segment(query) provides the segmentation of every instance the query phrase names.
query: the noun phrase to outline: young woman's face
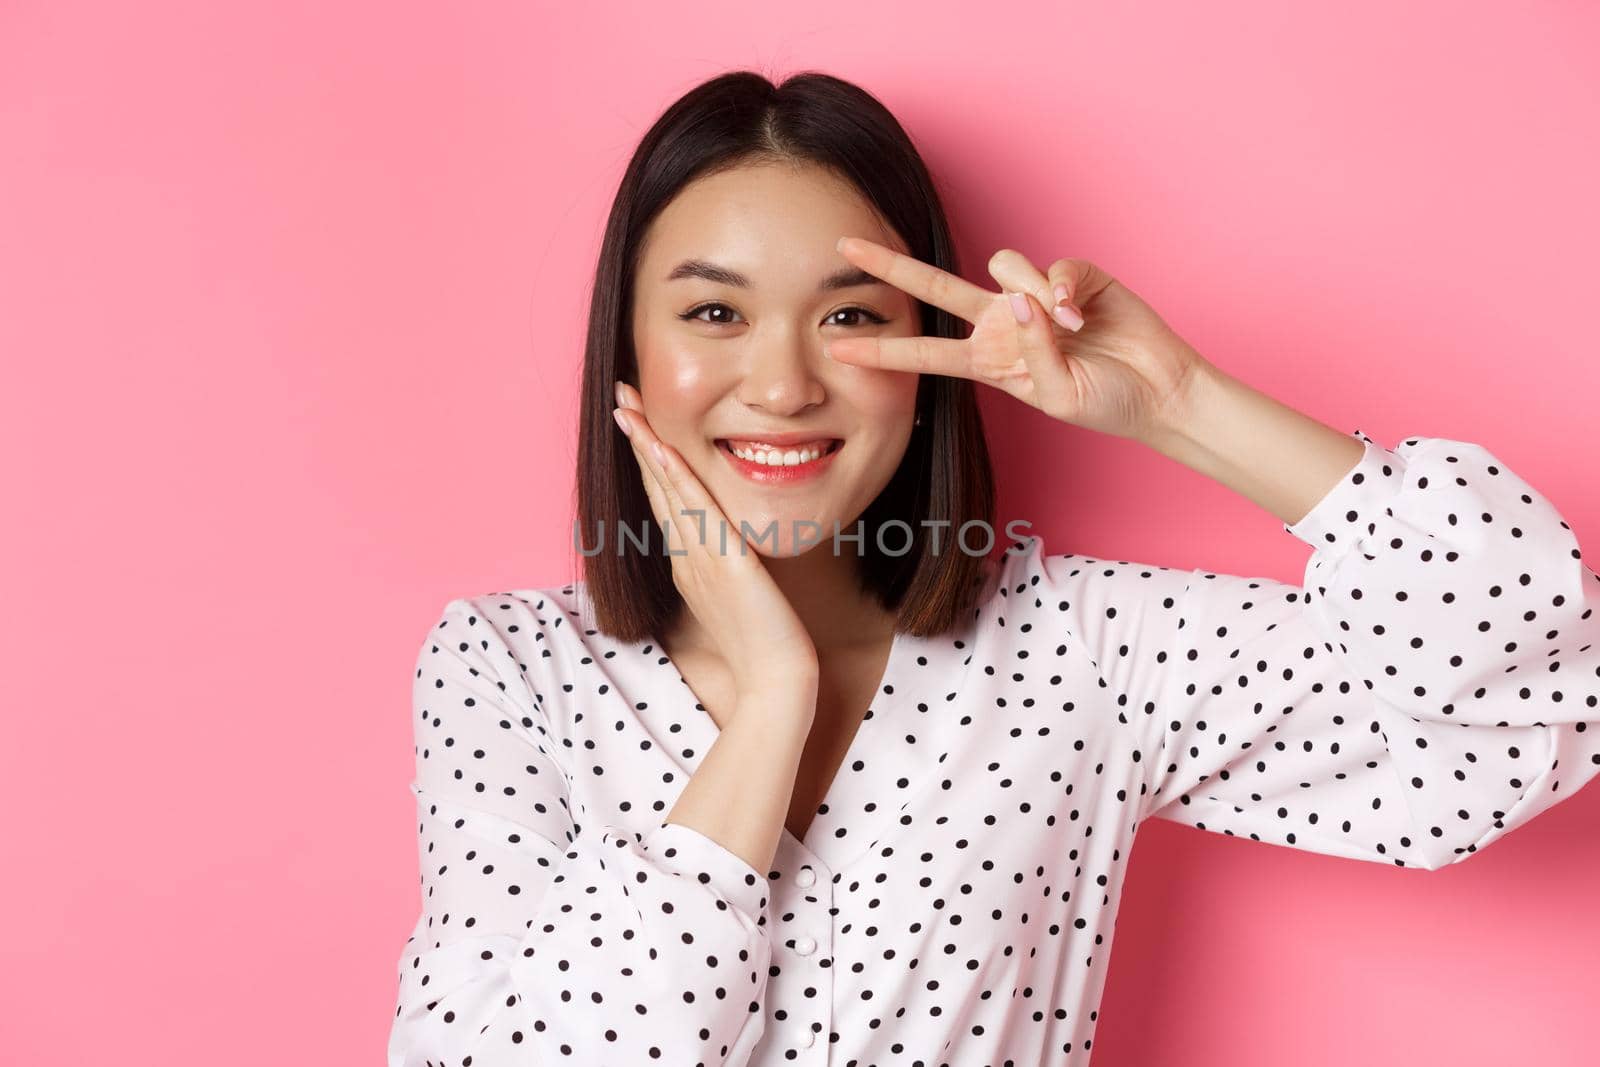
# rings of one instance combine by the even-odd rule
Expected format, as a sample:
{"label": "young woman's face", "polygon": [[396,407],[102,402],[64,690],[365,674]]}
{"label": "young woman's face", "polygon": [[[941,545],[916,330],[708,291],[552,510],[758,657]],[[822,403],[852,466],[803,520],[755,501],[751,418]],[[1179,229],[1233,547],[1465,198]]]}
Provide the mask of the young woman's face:
{"label": "young woman's face", "polygon": [[[635,280],[632,327],[645,415],[657,435],[680,452],[730,520],[729,551],[736,551],[739,523],[749,522],[753,547],[766,557],[796,555],[809,543],[831,553],[835,521],[842,534],[855,534],[854,522],[890,480],[904,453],[913,427],[918,374],[836,364],[821,353],[826,340],[862,336],[913,336],[921,332],[918,304],[901,290],[856,271],[834,248],[839,236],[860,235],[907,253],[904,241],[883,226],[852,186],[820,168],[752,164],[706,177],[686,186],[652,223]],[[761,450],[765,465],[735,455],[783,434],[782,446]],[[825,451],[814,461],[796,437]],[[840,554],[855,552],[856,542],[840,541]]]}

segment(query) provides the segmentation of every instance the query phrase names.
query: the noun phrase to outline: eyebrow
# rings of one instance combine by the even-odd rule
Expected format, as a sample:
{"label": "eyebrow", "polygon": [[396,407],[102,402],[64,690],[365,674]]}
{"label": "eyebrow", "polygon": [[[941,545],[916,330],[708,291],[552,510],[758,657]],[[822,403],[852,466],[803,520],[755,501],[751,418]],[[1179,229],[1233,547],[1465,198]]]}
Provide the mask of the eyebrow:
{"label": "eyebrow", "polygon": [[[742,288],[751,288],[750,280],[743,274],[702,259],[689,259],[678,264],[666,277],[666,282],[684,278],[697,278],[719,284]],[[850,266],[836,271],[824,277],[819,286],[819,292],[824,292],[861,286],[887,283],[858,267]]]}

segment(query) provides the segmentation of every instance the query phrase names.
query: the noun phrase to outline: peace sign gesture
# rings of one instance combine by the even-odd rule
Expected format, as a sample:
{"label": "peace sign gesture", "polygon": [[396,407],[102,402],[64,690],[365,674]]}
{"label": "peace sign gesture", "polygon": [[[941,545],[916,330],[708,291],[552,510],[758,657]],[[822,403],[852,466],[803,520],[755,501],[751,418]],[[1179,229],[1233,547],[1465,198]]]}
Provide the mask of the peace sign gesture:
{"label": "peace sign gesture", "polygon": [[867,239],[847,236],[838,241],[838,250],[851,263],[921,301],[943,309],[974,326],[965,340],[918,336],[829,340],[824,353],[838,362],[860,366],[962,377],[992,385],[1064,422],[1105,433],[1143,440],[1160,425],[1203,358],[1165,323],[1140,297],[1085,259],[1059,259],[1042,273],[1022,253],[1003,248],[987,264],[1002,292],[992,292],[924,262]]}

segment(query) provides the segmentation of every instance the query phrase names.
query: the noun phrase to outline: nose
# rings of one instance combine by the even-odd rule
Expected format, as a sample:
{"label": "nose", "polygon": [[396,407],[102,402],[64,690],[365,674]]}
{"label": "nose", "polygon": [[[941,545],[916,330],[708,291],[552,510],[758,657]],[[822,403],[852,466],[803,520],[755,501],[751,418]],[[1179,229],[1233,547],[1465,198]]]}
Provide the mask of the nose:
{"label": "nose", "polygon": [[818,372],[821,357],[820,348],[815,353],[809,352],[803,339],[795,338],[783,343],[770,345],[751,353],[747,370],[738,390],[739,399],[749,408],[765,412],[775,417],[793,416],[823,402],[827,393]]}

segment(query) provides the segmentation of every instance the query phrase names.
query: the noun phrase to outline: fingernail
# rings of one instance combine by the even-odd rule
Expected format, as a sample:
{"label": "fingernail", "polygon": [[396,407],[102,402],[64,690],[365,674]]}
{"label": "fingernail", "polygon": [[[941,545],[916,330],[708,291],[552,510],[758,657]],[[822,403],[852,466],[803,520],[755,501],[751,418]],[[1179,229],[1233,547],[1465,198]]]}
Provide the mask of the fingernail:
{"label": "fingernail", "polygon": [[822,352],[825,358],[832,360],[833,358],[828,345],[824,344],[822,348]]}
{"label": "fingernail", "polygon": [[623,391],[622,383],[619,381],[614,383],[614,394],[617,406],[621,407],[625,406],[625,395]]}
{"label": "fingernail", "polygon": [[1065,284],[1058,283],[1054,287],[1053,292],[1058,303],[1067,301],[1070,295],[1068,288]]}
{"label": "fingernail", "polygon": [[1020,292],[1013,292],[1008,295],[1016,320],[1020,323],[1025,323],[1031,320],[1031,311],[1025,294]]}
{"label": "fingernail", "polygon": [[616,408],[613,412],[613,416],[619,427],[625,434],[631,438],[631,432],[626,422],[621,408]]}
{"label": "fingernail", "polygon": [[663,447],[659,441],[652,441],[650,445],[651,450],[656,459],[661,465],[666,466],[667,460]]}
{"label": "fingernail", "polygon": [[1053,314],[1056,320],[1065,328],[1072,331],[1078,331],[1084,324],[1084,318],[1068,304],[1058,304],[1053,310]]}

